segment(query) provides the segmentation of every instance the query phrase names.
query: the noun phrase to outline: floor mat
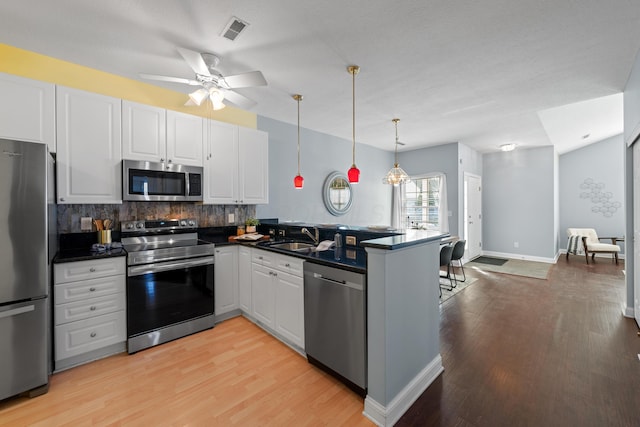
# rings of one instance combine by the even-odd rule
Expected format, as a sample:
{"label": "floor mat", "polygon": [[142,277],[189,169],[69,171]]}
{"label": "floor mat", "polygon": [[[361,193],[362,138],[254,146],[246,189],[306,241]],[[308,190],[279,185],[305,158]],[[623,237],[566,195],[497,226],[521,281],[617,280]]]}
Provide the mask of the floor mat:
{"label": "floor mat", "polygon": [[485,256],[481,256],[472,260],[474,262],[492,265],[500,266],[504,264],[508,261],[508,259],[498,258]]}
{"label": "floor mat", "polygon": [[476,270],[480,270],[529,277],[539,279],[546,279],[547,275],[552,265],[553,264],[547,263],[510,259],[504,265],[494,265],[476,262],[476,259],[464,265],[469,268]]}

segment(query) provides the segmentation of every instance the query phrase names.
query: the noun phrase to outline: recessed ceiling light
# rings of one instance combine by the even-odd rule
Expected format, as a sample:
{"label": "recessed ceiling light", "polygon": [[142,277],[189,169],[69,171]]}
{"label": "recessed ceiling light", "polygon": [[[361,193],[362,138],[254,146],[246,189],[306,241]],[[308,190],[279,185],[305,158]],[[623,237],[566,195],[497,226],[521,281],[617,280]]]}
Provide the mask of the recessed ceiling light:
{"label": "recessed ceiling light", "polygon": [[507,151],[512,151],[516,148],[516,144],[514,143],[510,143],[506,144],[502,144],[500,147],[501,150],[506,152]]}

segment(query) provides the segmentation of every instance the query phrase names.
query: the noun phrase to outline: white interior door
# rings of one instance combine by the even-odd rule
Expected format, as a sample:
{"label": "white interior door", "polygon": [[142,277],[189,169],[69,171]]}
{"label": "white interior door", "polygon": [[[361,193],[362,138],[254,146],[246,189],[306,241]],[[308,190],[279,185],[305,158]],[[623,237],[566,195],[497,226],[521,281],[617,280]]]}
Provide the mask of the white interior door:
{"label": "white interior door", "polygon": [[467,242],[466,255],[467,260],[476,258],[482,254],[482,198],[481,177],[474,174],[464,173],[464,216],[465,220],[464,227],[464,237]]}
{"label": "white interior door", "polygon": [[640,324],[640,142],[636,142],[633,147],[633,190],[634,216],[633,220],[634,226],[633,240],[634,254],[634,275],[633,279],[634,285],[634,316],[639,326]]}

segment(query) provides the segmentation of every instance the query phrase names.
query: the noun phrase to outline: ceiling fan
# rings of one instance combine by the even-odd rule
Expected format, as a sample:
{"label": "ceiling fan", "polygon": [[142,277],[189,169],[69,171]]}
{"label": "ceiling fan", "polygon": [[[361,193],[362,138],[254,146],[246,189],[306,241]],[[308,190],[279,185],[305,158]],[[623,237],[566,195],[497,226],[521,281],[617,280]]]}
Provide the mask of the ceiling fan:
{"label": "ceiling fan", "polygon": [[149,74],[140,74],[141,78],[186,84],[193,86],[200,86],[202,87],[189,94],[190,100],[184,105],[200,105],[209,98],[215,111],[225,107],[225,100],[241,108],[248,109],[254,106],[256,102],[238,93],[233,89],[267,85],[267,81],[259,70],[235,75],[223,76],[216,68],[220,62],[220,57],[210,53],[202,53],[179,47],[178,51],[195,73],[195,79],[190,79]]}

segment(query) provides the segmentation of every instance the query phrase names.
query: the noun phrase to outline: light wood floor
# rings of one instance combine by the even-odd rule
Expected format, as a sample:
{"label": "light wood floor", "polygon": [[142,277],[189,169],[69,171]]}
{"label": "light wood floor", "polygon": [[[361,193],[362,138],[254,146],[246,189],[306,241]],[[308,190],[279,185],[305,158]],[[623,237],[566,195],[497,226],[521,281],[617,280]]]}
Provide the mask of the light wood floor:
{"label": "light wood floor", "polygon": [[135,426],[373,426],[362,414],[363,400],[335,379],[309,364],[305,358],[266,333],[246,319],[239,317],[224,322],[209,330],[131,355],[121,354],[53,375],[48,393],[33,399],[19,397],[0,402],[0,426],[104,426],[108,425]]}

